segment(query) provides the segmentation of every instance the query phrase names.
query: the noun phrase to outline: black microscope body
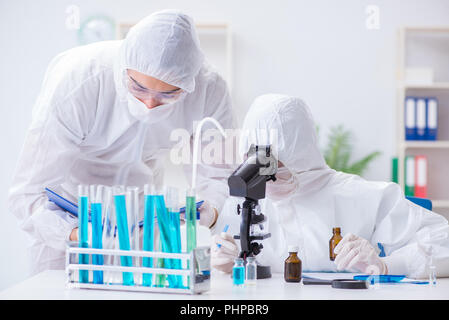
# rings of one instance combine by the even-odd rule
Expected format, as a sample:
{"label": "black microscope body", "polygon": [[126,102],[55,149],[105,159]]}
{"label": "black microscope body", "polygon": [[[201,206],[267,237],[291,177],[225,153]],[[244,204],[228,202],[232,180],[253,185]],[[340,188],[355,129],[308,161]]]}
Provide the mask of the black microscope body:
{"label": "black microscope body", "polygon": [[[240,239],[241,248],[240,257],[244,259],[246,264],[246,258],[252,256],[258,255],[264,246],[258,242],[270,237],[270,233],[264,234],[260,233],[256,235],[251,234],[251,226],[258,226],[261,230],[266,217],[258,211],[258,200],[265,198],[266,185],[267,181],[276,180],[275,175],[277,171],[277,161],[272,152],[271,145],[251,145],[246,159],[233,173],[228,179],[228,183],[231,196],[244,197],[245,199],[242,205],[237,205],[237,213],[241,215],[240,234],[234,236],[234,239]],[[271,270],[270,266],[262,266],[257,263],[257,279],[271,278]]]}

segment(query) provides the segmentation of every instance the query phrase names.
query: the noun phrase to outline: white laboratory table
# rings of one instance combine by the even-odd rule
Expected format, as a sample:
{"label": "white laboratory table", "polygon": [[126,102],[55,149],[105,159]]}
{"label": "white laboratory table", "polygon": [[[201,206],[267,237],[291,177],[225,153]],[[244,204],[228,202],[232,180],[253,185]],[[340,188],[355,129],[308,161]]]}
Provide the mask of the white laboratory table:
{"label": "white laboratory table", "polygon": [[[65,287],[65,272],[61,270],[47,270],[0,292],[0,299],[4,300],[15,299],[36,299],[79,300],[84,299],[111,300],[118,299],[123,300],[132,299],[137,300],[146,299],[159,300],[157,299],[170,300],[178,299],[199,300],[320,300],[407,300],[444,300],[449,299],[449,278],[440,278],[435,286],[412,284],[379,284],[368,289],[357,290],[343,289],[336,289],[326,285],[303,285],[303,283],[285,283],[282,274],[274,274],[271,279],[258,280],[256,287],[249,287],[237,288],[233,286],[230,276],[217,271],[212,273],[211,291],[199,295],[137,292],[82,289],[69,289]],[[351,274],[332,274],[333,278],[346,278]],[[320,277],[319,273],[309,275],[309,276]],[[320,275],[329,277],[329,273]]]}

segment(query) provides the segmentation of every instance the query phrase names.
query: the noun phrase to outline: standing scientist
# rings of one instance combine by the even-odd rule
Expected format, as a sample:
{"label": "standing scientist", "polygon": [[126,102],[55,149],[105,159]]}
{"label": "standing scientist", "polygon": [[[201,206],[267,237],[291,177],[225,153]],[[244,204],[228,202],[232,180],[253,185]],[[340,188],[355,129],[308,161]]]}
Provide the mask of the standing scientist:
{"label": "standing scientist", "polygon": [[[28,233],[32,242],[29,250],[32,266],[32,274],[48,269],[64,269],[66,240],[77,240],[77,221],[61,210],[50,206],[44,191],[47,186],[68,199],[76,199],[78,184],[101,184],[105,185],[122,184],[142,187],[145,183],[153,183],[160,188],[163,183],[163,159],[176,142],[170,141],[170,131],[181,127],[193,135],[193,122],[206,117],[214,117],[225,129],[234,127],[230,96],[225,81],[206,64],[192,20],[189,16],[176,11],[164,10],[146,17],[131,29],[124,40],[100,42],[71,49],[61,53],[52,60],[47,70],[40,93],[33,110],[33,116],[18,163],[9,195],[9,209],[19,220],[21,228]],[[201,224],[212,228],[228,192],[226,180],[232,171],[225,165],[209,165],[199,164],[196,192],[202,198],[206,200],[201,208]]]}

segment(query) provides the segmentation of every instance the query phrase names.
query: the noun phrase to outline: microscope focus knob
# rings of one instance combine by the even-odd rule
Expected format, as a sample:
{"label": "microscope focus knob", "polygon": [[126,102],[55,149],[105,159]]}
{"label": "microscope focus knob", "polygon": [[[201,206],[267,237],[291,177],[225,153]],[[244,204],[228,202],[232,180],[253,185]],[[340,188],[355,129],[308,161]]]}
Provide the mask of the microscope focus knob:
{"label": "microscope focus knob", "polygon": [[256,243],[252,243],[251,246],[251,250],[254,255],[258,255],[261,251],[261,250],[263,247],[263,245],[261,244]]}

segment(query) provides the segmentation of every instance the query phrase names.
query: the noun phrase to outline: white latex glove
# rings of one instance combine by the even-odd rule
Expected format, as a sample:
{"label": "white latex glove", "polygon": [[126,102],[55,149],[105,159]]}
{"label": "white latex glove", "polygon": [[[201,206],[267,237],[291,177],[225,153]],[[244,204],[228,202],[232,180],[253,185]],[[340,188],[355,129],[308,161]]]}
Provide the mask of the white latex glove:
{"label": "white latex glove", "polygon": [[366,274],[371,274],[376,275],[383,274],[387,274],[387,269],[386,264],[382,261],[374,247],[365,239],[349,233],[343,237],[343,238],[335,248],[334,252],[338,255],[334,261],[337,266],[337,270],[346,270],[354,268],[355,269]]}
{"label": "white latex glove", "polygon": [[215,223],[218,217],[218,213],[216,209],[210,205],[212,204],[205,200],[198,210],[199,210],[200,214],[200,222],[199,220],[200,225],[207,226],[205,227],[211,228]]}
{"label": "white latex glove", "polygon": [[[239,253],[238,247],[232,235],[223,232],[212,237],[212,246],[211,263],[212,267],[224,272],[229,273],[231,272],[234,264],[234,260],[238,257]],[[222,246],[218,249],[218,244]]]}
{"label": "white latex glove", "polygon": [[59,206],[54,203],[54,202],[47,200],[44,205],[46,209],[54,211],[61,210],[62,210]]}

